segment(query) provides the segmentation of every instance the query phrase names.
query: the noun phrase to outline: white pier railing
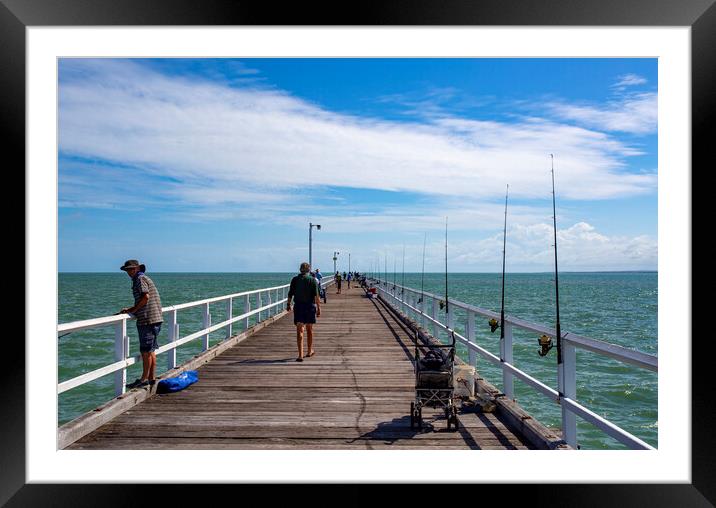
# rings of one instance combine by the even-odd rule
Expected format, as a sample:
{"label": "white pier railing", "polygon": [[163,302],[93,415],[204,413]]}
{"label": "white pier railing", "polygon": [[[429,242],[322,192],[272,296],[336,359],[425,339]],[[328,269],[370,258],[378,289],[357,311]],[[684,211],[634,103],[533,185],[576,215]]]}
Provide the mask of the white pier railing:
{"label": "white pier railing", "polygon": [[[233,325],[241,322],[243,329],[249,329],[249,319],[254,315],[257,324],[269,317],[278,314],[286,303],[289,284],[280,286],[265,288],[161,308],[169,338],[168,343],[155,350],[157,355],[167,353],[167,371],[176,367],[176,352],[178,347],[201,338],[203,351],[209,350],[209,334],[222,329],[226,330],[225,340],[233,336]],[[141,361],[141,354],[130,356],[130,342],[127,330],[127,323],[135,319],[127,313],[115,316],[111,316],[60,324],[57,327],[58,336],[77,331],[114,326],[115,348],[115,362],[73,378],[59,383],[57,389],[58,395],[62,393],[113,373],[115,397],[125,393],[127,378],[126,373],[128,367]],[[203,329],[182,337],[179,332],[178,312],[197,307],[203,308]],[[212,325],[211,314],[211,305],[225,304],[227,320]],[[234,317],[234,305],[238,299],[239,308],[243,303],[243,313]],[[321,285],[325,288],[333,282],[334,277],[330,276],[322,279]],[[256,308],[252,309],[252,295]]]}
{"label": "white pier railing", "polygon": [[[475,336],[475,317],[479,315],[500,321],[500,314],[452,299],[448,306],[466,311],[465,333],[467,337],[455,332],[456,340],[467,347],[470,365],[475,366],[478,354],[502,369],[503,392],[510,399],[514,399],[514,377],[518,378],[537,391],[561,406],[562,416],[562,438],[573,448],[577,448],[576,416],[580,417],[631,449],[655,449],[647,443],[591,411],[576,401],[576,349],[580,348],[652,371],[658,372],[658,357],[562,330],[562,351],[563,365],[557,371],[558,391],[552,388],[519,369],[513,365],[513,327],[555,337],[555,329],[510,316],[505,316],[504,341],[501,341],[499,357],[478,345]],[[430,327],[436,338],[440,329],[450,333],[454,331],[455,312],[448,312],[445,324],[438,319],[438,307],[443,297],[378,279],[369,279],[383,296],[398,309],[418,321],[423,328]]]}

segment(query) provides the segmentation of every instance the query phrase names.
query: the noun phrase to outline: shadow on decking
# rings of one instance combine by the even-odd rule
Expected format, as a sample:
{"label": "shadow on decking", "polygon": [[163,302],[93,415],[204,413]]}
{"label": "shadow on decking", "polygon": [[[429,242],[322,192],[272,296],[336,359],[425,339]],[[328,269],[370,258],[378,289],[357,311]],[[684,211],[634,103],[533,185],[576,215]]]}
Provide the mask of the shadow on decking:
{"label": "shadow on decking", "polygon": [[[462,438],[468,449],[482,449],[470,433],[465,427],[460,426],[457,431],[438,426],[445,425],[444,419],[438,419],[434,424],[424,420],[422,429],[410,429],[410,416],[406,415],[398,418],[395,418],[388,422],[381,422],[375,429],[349,441],[350,443],[372,441],[378,441],[384,444],[392,445],[399,441],[411,439],[417,435],[431,434],[436,433],[441,434],[446,433],[459,434]],[[429,448],[439,448],[439,446],[432,446]],[[508,441],[507,445],[511,446]],[[512,445],[511,449],[515,449]]]}
{"label": "shadow on decking", "polygon": [[[386,316],[384,310],[387,311],[385,304],[381,302],[383,308],[382,310],[377,304],[375,299],[371,299],[371,301],[387,327],[408,358],[413,362],[414,356],[404,342],[397,330],[392,325]],[[394,321],[407,336],[410,337],[412,332],[405,325],[395,318],[393,318]]]}

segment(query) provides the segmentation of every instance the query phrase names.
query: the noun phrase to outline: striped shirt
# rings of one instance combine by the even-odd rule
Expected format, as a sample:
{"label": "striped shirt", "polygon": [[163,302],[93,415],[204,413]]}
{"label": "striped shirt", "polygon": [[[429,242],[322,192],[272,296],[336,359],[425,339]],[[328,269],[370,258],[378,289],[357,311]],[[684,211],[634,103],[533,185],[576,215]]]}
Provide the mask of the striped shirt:
{"label": "striped shirt", "polygon": [[143,294],[148,293],[150,297],[145,305],[135,313],[138,325],[146,325],[159,323],[163,322],[162,313],[161,311],[162,307],[159,294],[152,280],[143,273],[134,277],[132,281],[132,289],[135,302],[135,306],[141,299]]}

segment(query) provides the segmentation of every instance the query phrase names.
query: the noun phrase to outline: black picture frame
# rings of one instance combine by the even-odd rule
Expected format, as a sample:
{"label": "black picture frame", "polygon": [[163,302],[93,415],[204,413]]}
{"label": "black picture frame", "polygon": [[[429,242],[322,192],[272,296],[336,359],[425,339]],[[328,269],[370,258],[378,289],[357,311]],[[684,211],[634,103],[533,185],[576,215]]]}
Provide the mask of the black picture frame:
{"label": "black picture frame", "polygon": [[[269,2],[230,1],[146,0],[0,0],[0,92],[3,153],[19,165],[25,166],[25,28],[30,26],[193,25],[365,25],[636,26],[691,26],[692,114],[692,168],[685,168],[683,177],[693,179],[694,167],[707,165],[716,109],[716,94],[712,92],[716,81],[716,7],[713,0],[510,0],[442,0],[362,1],[347,9],[339,9],[336,3],[310,2],[287,2],[275,5]],[[510,501],[555,506],[713,506],[716,501],[716,449],[712,429],[716,428],[715,396],[709,380],[712,347],[709,339],[694,342],[692,329],[685,329],[683,337],[670,339],[690,343],[692,354],[692,484],[605,484],[571,485],[537,484],[509,486]],[[25,484],[25,385],[25,351],[24,342],[7,340],[5,344],[7,358],[15,358],[14,363],[5,362],[5,378],[14,381],[0,391],[0,472],[0,506],[97,506],[137,504],[149,490],[156,494],[173,488],[172,500],[181,499],[176,486],[166,485],[160,487],[116,485]],[[475,495],[474,491],[460,489],[450,493],[451,502],[466,502],[460,497]],[[342,498],[355,501],[361,497],[349,495],[354,486],[342,491]],[[423,503],[434,494],[424,489],[420,494]],[[693,301],[690,294],[681,296]]]}

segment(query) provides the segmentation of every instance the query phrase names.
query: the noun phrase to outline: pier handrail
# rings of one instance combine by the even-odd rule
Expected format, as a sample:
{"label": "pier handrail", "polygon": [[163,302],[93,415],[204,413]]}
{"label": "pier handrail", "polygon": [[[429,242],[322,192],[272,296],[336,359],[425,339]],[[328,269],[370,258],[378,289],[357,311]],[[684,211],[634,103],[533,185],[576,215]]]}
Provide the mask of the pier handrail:
{"label": "pier handrail", "polygon": [[[203,351],[209,350],[209,334],[224,328],[228,329],[224,341],[232,336],[234,323],[243,321],[244,329],[249,329],[249,318],[256,316],[256,325],[262,321],[262,316],[268,318],[281,312],[277,309],[287,301],[287,295],[290,284],[246,291],[175,305],[162,307],[162,315],[169,314],[168,326],[169,342],[155,350],[156,354],[168,353],[168,371],[176,367],[176,351],[178,347],[203,336]],[[129,337],[127,333],[127,322],[136,319],[128,313],[91,319],[58,324],[57,329],[58,336],[63,334],[113,325],[115,329],[115,362],[67,380],[57,383],[57,395],[110,374],[115,374],[114,387],[116,397],[126,392],[126,369],[141,360],[141,355],[129,356]],[[177,316],[179,311],[200,306],[204,308],[203,328],[184,337],[180,337]],[[211,325],[210,305],[226,301],[227,320]],[[244,298],[244,313],[233,317],[233,300],[237,298]],[[324,276],[320,284],[324,289],[333,283],[334,276]],[[258,306],[252,310],[251,305],[251,296],[255,296]],[[263,295],[268,296],[267,305],[263,304]]]}
{"label": "pier handrail", "polygon": [[[503,391],[508,398],[514,399],[514,376],[562,407],[562,436],[566,443],[577,450],[576,416],[580,417],[632,449],[654,449],[652,446],[581,405],[576,399],[576,349],[580,348],[658,373],[658,357],[562,330],[562,346],[563,368],[558,370],[558,392],[513,365],[512,344],[512,326],[523,329],[552,336],[556,334],[555,329],[511,316],[505,316],[504,342],[500,344],[501,349],[499,357],[479,346],[475,340],[475,316],[479,315],[499,320],[501,314],[452,299],[448,300],[451,306],[467,311],[466,337],[454,331],[454,313],[447,313],[447,325],[437,319],[437,306],[443,297],[376,278],[370,278],[380,292],[391,300],[408,315],[410,310],[425,329],[426,321],[433,327],[433,336],[437,336],[437,328],[455,334],[456,339],[468,348],[471,366],[476,364],[476,354],[501,367],[503,375]],[[429,297],[432,301],[431,316],[426,313],[426,301]]]}

